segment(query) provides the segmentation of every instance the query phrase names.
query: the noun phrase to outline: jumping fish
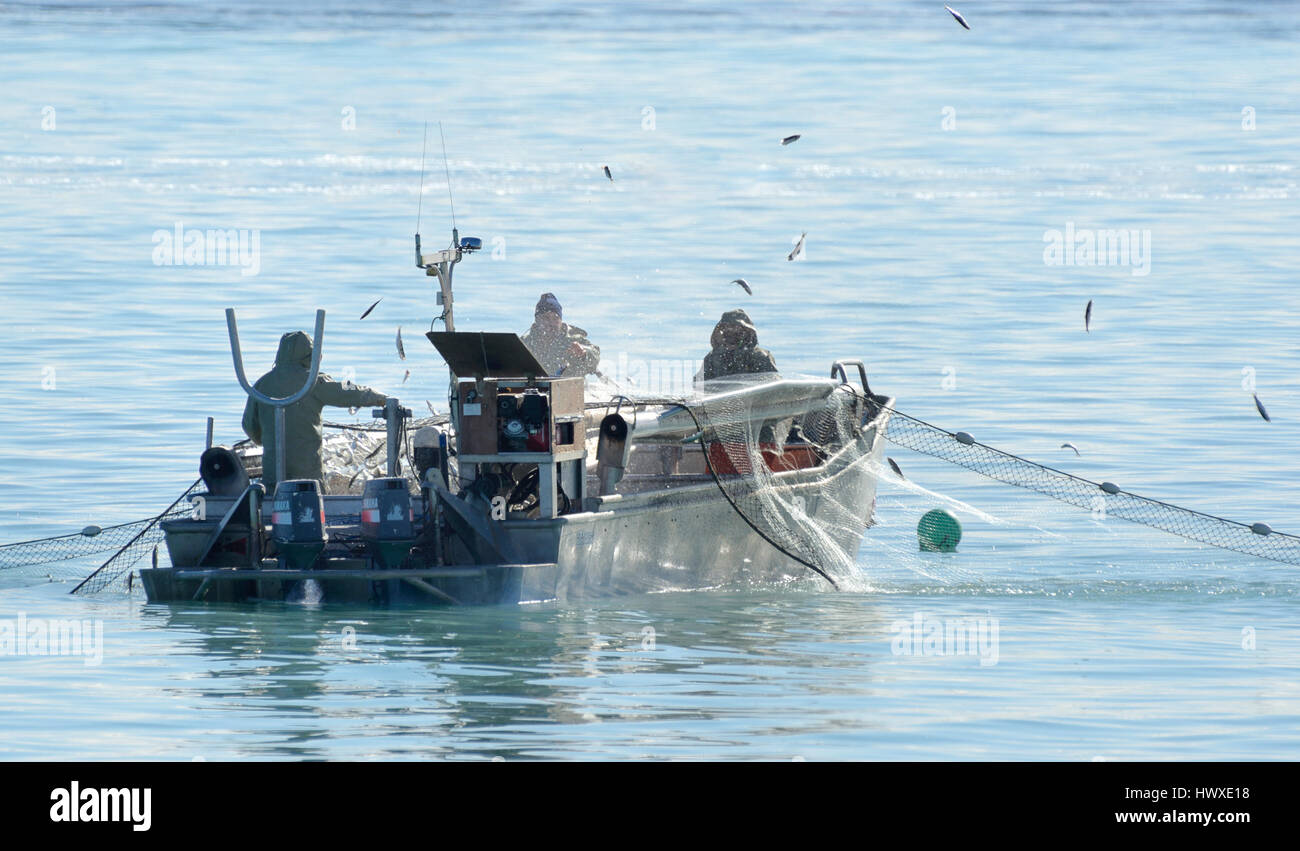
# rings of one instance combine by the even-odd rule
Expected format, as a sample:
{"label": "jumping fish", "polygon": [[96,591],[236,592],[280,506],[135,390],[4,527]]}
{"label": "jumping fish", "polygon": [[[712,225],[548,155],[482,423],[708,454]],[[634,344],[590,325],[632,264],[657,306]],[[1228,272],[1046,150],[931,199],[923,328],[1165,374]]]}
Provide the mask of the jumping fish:
{"label": "jumping fish", "polygon": [[781,146],[786,146],[800,139],[802,134],[795,134],[783,138],[781,141]]}
{"label": "jumping fish", "polygon": [[407,369],[402,380],[403,385],[409,378],[410,375],[410,371],[411,370]]}
{"label": "jumping fish", "polygon": [[1076,446],[1070,442],[1066,442],[1059,447],[1062,449],[1072,449],[1077,455],[1081,454]]}
{"label": "jumping fish", "polygon": [[793,261],[804,252],[806,232],[803,232],[794,248],[787,257],[787,261]]}
{"label": "jumping fish", "polygon": [[745,279],[741,278],[742,279],[735,279],[729,283],[737,284],[743,288],[747,294],[752,296],[753,292],[750,286]]}
{"label": "jumping fish", "polygon": [[1085,310],[1085,331],[1090,332],[1090,322],[1093,304],[1093,300],[1089,300]]}
{"label": "jumping fish", "polygon": [[614,181],[610,168],[606,165],[603,169],[606,177],[612,182]]}
{"label": "jumping fish", "polygon": [[961,26],[967,30],[972,29],[960,13],[948,6],[944,7]]}
{"label": "jumping fish", "polygon": [[378,299],[367,308],[359,318],[359,319],[364,320],[374,309],[382,300],[382,298]]}
{"label": "jumping fish", "polygon": [[398,326],[396,338],[396,348],[400,359],[405,360],[406,357],[402,340],[400,326]]}
{"label": "jumping fish", "polygon": [[899,476],[901,480],[906,478],[903,474],[898,464],[891,458],[886,457],[887,462],[895,474]]}
{"label": "jumping fish", "polygon": [[1264,420],[1271,422],[1271,418],[1264,407],[1256,394],[1254,397],[1254,401],[1258,411]]}

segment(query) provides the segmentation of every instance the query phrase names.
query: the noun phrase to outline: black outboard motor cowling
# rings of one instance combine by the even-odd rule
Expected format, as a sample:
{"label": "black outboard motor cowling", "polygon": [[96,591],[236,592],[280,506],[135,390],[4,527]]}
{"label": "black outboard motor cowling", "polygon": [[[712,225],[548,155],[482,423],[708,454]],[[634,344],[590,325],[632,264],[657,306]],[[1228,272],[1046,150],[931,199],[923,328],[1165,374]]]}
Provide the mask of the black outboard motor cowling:
{"label": "black outboard motor cowling", "polygon": [[406,479],[401,477],[386,477],[369,480],[365,485],[362,498],[361,529],[362,537],[371,545],[377,561],[383,568],[398,568],[409,554],[416,538],[412,500]]}
{"label": "black outboard motor cowling", "polygon": [[363,489],[361,523],[363,537],[374,540],[413,539],[413,509],[406,479],[401,477],[386,477],[368,480]]}
{"label": "black outboard motor cowling", "polygon": [[281,482],[277,485],[274,497],[272,516],[272,536],[278,550],[281,567],[304,570],[311,566],[324,548],[328,540],[325,524],[324,504],[319,482],[313,479],[296,479]]}

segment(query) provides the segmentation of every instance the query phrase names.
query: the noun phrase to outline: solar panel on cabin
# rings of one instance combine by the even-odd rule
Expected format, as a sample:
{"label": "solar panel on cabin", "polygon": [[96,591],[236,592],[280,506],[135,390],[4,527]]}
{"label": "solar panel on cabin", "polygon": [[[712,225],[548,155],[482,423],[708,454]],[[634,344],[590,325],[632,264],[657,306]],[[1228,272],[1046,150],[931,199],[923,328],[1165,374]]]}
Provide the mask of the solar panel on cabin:
{"label": "solar panel on cabin", "polygon": [[511,377],[545,376],[547,372],[516,334],[495,332],[427,332],[426,335],[454,373],[463,377],[486,376]]}

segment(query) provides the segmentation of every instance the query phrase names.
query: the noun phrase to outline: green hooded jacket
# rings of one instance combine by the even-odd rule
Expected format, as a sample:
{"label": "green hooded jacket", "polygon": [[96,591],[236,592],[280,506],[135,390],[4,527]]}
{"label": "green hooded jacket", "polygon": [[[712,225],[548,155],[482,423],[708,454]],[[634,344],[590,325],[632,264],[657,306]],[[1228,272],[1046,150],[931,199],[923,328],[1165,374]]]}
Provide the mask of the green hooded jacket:
{"label": "green hooded jacket", "polygon": [[[324,406],[355,407],[384,404],[387,396],[372,389],[334,380],[319,372],[314,387],[302,399],[285,409],[286,479],[322,479],[321,444],[322,410]],[[313,344],[310,336],[300,330],[283,335],[280,342],[274,368],[255,383],[255,389],[273,398],[285,398],[303,387],[309,375]],[[250,397],[245,407],[242,426],[254,443],[264,446],[262,480],[270,496],[276,487],[275,409]]]}

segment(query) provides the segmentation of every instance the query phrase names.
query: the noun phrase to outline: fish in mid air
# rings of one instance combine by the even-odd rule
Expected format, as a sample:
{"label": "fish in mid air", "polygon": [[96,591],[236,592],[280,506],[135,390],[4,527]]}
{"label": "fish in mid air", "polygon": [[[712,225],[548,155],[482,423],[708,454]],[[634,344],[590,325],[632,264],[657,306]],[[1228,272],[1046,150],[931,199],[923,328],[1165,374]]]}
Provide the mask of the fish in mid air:
{"label": "fish in mid air", "polygon": [[382,300],[382,298],[378,299],[367,308],[359,318],[362,320],[366,318]]}
{"label": "fish in mid air", "polygon": [[603,169],[606,177],[612,182],[614,181],[610,168],[606,165]]}
{"label": "fish in mid air", "polygon": [[960,13],[948,6],[944,7],[961,26],[967,30],[972,29]]}
{"label": "fish in mid air", "polygon": [[402,340],[400,326],[398,326],[396,338],[396,348],[400,359],[405,360],[406,357]]}
{"label": "fish in mid air", "polygon": [[800,139],[802,134],[794,134],[789,136],[784,137],[781,141],[781,145],[786,146]]}
{"label": "fish in mid air", "polygon": [[794,248],[787,257],[787,261],[793,261],[802,254],[803,254],[805,246],[806,232],[803,232],[800,237]]}
{"label": "fish in mid air", "polygon": [[1062,449],[1071,449],[1075,452],[1077,456],[1081,454],[1076,446],[1070,442],[1066,442],[1059,447]]}
{"label": "fish in mid air", "polygon": [[891,458],[887,457],[887,461],[890,467],[893,471],[901,480],[906,478],[903,474],[898,464]]}
{"label": "fish in mid air", "polygon": [[735,279],[729,283],[737,284],[743,288],[746,293],[752,296],[753,292],[750,286],[745,279],[741,278],[742,279]]}
{"label": "fish in mid air", "polygon": [[1271,418],[1264,407],[1256,394],[1254,397],[1255,404],[1259,413],[1265,421],[1271,422]]}
{"label": "fish in mid air", "polygon": [[403,385],[409,378],[410,374],[410,370],[408,369],[407,369],[402,380]]}
{"label": "fish in mid air", "polygon": [[1090,322],[1092,311],[1093,301],[1089,299],[1085,311],[1085,331],[1090,332]]}

